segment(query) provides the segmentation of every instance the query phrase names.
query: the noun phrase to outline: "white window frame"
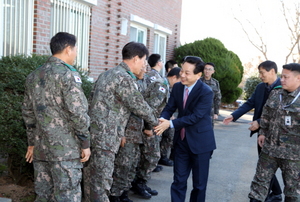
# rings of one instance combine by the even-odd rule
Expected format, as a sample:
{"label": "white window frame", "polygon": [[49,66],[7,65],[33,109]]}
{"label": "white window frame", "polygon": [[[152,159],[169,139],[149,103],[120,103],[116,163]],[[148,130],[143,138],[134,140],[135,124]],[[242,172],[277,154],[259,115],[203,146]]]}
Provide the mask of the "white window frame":
{"label": "white window frame", "polygon": [[58,32],[67,32],[75,35],[77,39],[78,52],[75,64],[83,69],[81,70],[88,71],[89,48],[90,26],[91,7],[85,2],[80,2],[73,0],[51,0],[51,36],[53,36]]}
{"label": "white window frame", "polygon": [[[0,21],[0,56],[5,56],[21,54],[29,55],[32,53],[33,41],[33,32],[34,0],[22,0],[16,1],[0,0],[0,14],[1,12]],[[14,10],[10,9],[14,7]]]}
{"label": "white window frame", "polygon": [[[163,60],[165,61],[166,55],[166,50],[167,40],[167,36],[168,35],[157,32],[154,32],[154,53],[160,54]],[[161,50],[160,44],[161,46],[161,38],[164,38],[163,47]]]}
{"label": "white window frame", "polygon": [[[143,43],[145,45],[146,45],[147,39],[147,27],[142,26],[134,23],[131,23],[130,26],[130,35],[133,34],[131,32],[131,27],[135,28],[137,31],[135,39],[134,39],[130,36],[130,39],[131,41]],[[138,41],[138,32],[142,32],[144,33],[144,37],[142,41]]]}

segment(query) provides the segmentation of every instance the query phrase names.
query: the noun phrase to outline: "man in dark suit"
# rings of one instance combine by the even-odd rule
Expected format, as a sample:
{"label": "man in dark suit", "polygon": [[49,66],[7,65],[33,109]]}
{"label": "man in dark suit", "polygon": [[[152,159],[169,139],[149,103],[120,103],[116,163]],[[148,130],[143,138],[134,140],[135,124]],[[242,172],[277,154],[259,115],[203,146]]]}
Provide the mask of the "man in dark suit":
{"label": "man in dark suit", "polygon": [[[281,85],[280,80],[277,76],[277,66],[275,62],[267,60],[261,63],[258,67],[259,72],[259,76],[263,83],[258,84],[254,92],[250,98],[244,104],[223,120],[223,123],[227,125],[232,121],[235,121],[252,109],[254,109],[253,121],[250,124],[249,131],[250,129],[250,138],[254,134],[258,132],[260,127],[260,119],[262,112],[264,106],[270,94],[271,90]],[[280,187],[279,183],[275,175],[274,176],[271,182],[269,190],[269,194],[265,202],[277,202],[282,200],[282,191]],[[258,153],[259,155],[261,152],[261,147],[257,143]]]}
{"label": "man in dark suit", "polygon": [[[210,87],[199,80],[202,74],[204,68],[204,64],[201,58],[193,56],[186,56],[183,60],[181,72],[180,71],[181,82],[174,84],[170,97],[166,106],[161,114],[160,124],[155,129],[158,135],[168,128],[175,128],[174,143],[174,180],[171,186],[171,196],[172,202],[184,202],[187,188],[187,180],[192,169],[193,175],[193,189],[190,196],[190,202],[204,202],[208,176],[210,159],[214,149],[216,148],[210,113],[212,104],[213,93]],[[178,108],[178,118],[173,120],[169,119]]]}

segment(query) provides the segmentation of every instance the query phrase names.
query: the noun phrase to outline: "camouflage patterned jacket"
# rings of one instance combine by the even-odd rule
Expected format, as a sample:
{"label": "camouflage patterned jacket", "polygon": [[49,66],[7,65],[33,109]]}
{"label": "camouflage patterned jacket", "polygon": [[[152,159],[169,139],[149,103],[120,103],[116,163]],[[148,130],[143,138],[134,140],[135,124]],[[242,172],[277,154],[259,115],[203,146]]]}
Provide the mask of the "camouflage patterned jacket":
{"label": "camouflage patterned jacket", "polygon": [[[150,77],[150,79],[146,74],[145,79],[146,84],[147,82],[147,88],[142,92],[143,96],[146,101],[155,111],[155,115],[158,119],[160,115],[160,114],[164,108],[167,102],[169,92],[168,91],[168,86],[164,79],[162,78],[157,78],[155,79]],[[146,120],[145,123],[145,129],[149,130],[153,128],[153,125],[149,124]]]}
{"label": "camouflage patterned jacket", "polygon": [[281,89],[273,89],[263,109],[260,125],[261,128],[259,132],[260,135],[265,135],[266,138],[262,151],[273,157],[292,160],[300,160],[300,97],[296,98],[300,91],[300,87],[293,92],[289,93],[285,90]]}
{"label": "camouflage patterned jacket", "polygon": [[209,80],[205,80],[205,78],[203,77],[200,78],[201,81],[209,86],[210,86],[214,93],[213,99],[212,112],[211,111],[212,117],[215,114],[219,115],[219,110],[220,108],[222,95],[221,94],[219,82],[216,79],[212,78]]}
{"label": "camouflage patterned jacket", "polygon": [[91,125],[90,129],[91,135],[91,143],[93,148],[117,152],[120,145],[121,136],[122,138],[125,133],[125,128],[127,124],[130,114],[133,113],[154,125],[158,124],[157,118],[154,116],[154,112],[150,106],[145,101],[142,95],[138,90],[138,87],[136,83],[136,79],[130,71],[129,67],[123,62],[118,65],[118,66],[107,71],[101,74],[97,80],[92,91],[89,101],[90,103],[89,114],[91,118]]}
{"label": "camouflage patterned jacket", "polygon": [[22,109],[22,113],[27,129],[28,142],[29,146],[34,146],[34,160],[55,161],[61,161],[80,158],[80,148],[85,149],[90,147],[90,136],[88,131],[90,120],[89,116],[87,115],[88,107],[87,101],[82,89],[80,76],[72,66],[66,64],[61,60],[55,57],[50,57],[48,61],[29,75],[26,79],[24,100]]}

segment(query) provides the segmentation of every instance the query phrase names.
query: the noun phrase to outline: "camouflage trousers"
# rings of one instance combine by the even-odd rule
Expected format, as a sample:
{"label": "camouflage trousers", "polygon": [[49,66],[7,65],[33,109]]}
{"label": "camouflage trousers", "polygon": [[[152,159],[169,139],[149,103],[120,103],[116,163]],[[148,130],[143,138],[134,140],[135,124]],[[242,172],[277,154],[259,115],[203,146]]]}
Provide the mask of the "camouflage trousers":
{"label": "camouflage trousers", "polygon": [[34,168],[35,186],[35,191],[37,195],[35,202],[80,202],[82,196],[80,183],[82,179],[82,164],[79,159],[74,160],[64,161],[33,161]]}
{"label": "camouflage trousers", "polygon": [[137,178],[147,181],[151,178],[151,173],[156,167],[160,158],[160,146],[161,136],[154,135],[150,137],[149,137],[145,135],[143,137],[143,143],[140,147],[141,151],[141,156],[140,161],[138,165],[137,172]]}
{"label": "camouflage trousers", "polygon": [[167,157],[170,152],[171,149],[173,145],[173,140],[175,129],[173,128],[168,128],[162,135],[161,141],[160,144],[160,152],[162,157]]}
{"label": "camouflage trousers", "polygon": [[110,191],[113,180],[112,176],[113,174],[114,167],[115,153],[111,151],[102,150],[98,149],[96,150],[92,150],[91,156],[88,165],[84,169],[84,200],[82,201],[89,202],[109,202],[108,196],[110,195]]}
{"label": "camouflage trousers", "polygon": [[262,151],[257,164],[256,173],[253,180],[251,184],[251,190],[249,194],[249,198],[252,198],[257,200],[264,201],[267,196],[270,183],[273,176],[276,172],[279,167],[282,171],[282,175],[285,186],[284,188],[285,202],[300,202],[300,160],[293,160],[281,159],[272,157]]}
{"label": "camouflage trousers", "polygon": [[136,174],[136,169],[138,162],[140,158],[140,144],[132,143],[126,143],[124,147],[120,147],[120,148],[116,156],[115,162],[115,166],[113,176],[113,183],[111,189],[111,195],[116,196],[121,196],[123,192],[124,191],[128,191],[131,187],[131,183],[134,179]]}

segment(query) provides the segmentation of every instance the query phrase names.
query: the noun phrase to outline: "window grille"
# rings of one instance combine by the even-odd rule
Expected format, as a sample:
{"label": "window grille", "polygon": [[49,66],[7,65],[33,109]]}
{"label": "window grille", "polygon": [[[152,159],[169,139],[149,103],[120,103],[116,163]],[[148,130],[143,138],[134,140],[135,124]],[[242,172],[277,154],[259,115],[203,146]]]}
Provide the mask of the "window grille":
{"label": "window grille", "polygon": [[91,12],[89,6],[79,2],[71,0],[51,0],[51,35],[54,36],[58,32],[67,32],[73,34],[77,37],[77,43],[78,51],[77,58],[75,64],[81,67],[83,71],[88,71],[89,42],[90,18]]}
{"label": "window grille", "polygon": [[0,56],[7,56],[12,55],[23,54],[30,55],[32,52],[33,30],[33,18],[34,0],[0,0]]}

